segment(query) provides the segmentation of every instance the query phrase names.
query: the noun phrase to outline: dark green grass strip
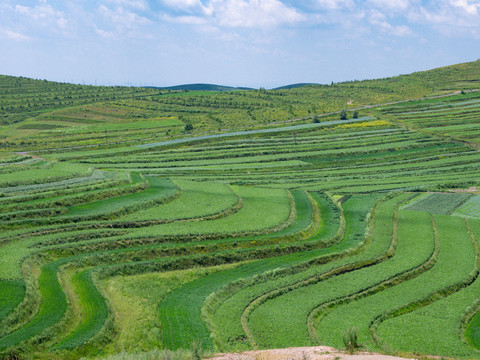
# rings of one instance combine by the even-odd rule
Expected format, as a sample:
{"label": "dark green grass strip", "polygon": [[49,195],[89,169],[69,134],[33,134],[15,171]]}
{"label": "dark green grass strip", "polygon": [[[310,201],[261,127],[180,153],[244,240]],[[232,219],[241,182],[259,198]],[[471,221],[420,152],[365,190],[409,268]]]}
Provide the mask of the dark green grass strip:
{"label": "dark green grass strip", "polygon": [[[159,307],[159,314],[162,325],[162,342],[165,347],[171,349],[188,348],[194,342],[200,343],[202,348],[213,350],[213,344],[208,329],[201,319],[201,308],[206,298],[211,294],[231,282],[259,274],[269,270],[284,268],[325,255],[346,250],[359,244],[363,238],[359,236],[349,236],[347,241],[343,241],[339,244],[333,247],[261,260],[246,264],[234,269],[213,274],[189,283],[169,294],[162,302]],[[345,216],[357,217],[366,215],[378,198],[378,196],[361,195],[346,201],[351,203],[351,208],[347,207]]]}
{"label": "dark green grass strip", "polygon": [[[324,299],[329,300],[341,293],[352,293],[370,285],[375,280],[383,277],[383,273],[374,269],[384,267],[381,263],[395,254],[396,240],[392,235],[392,226],[394,222],[394,209],[398,201],[405,201],[405,195],[400,199],[396,197],[381,203],[377,208],[375,217],[369,223],[375,230],[369,227],[370,231],[366,241],[370,245],[362,252],[317,268],[317,272],[299,281],[266,292],[249,304],[242,315],[242,325],[252,345],[262,348],[270,348],[294,346],[308,346],[312,344],[306,324],[307,319],[311,309]],[[350,232],[349,236],[364,238],[365,228],[363,217],[356,214],[347,218],[347,225],[357,230]],[[356,276],[359,272],[368,274],[363,278]]]}
{"label": "dark green grass strip", "polygon": [[262,237],[276,237],[290,235],[297,232],[301,231],[307,228],[312,221],[313,211],[313,207],[305,191],[301,190],[294,190],[291,192],[295,202],[296,218],[294,222],[289,226],[279,232],[267,234]]}
{"label": "dark green grass strip", "polygon": [[[28,323],[18,330],[0,339],[0,348],[19,345],[19,343],[42,333],[48,328],[56,324],[64,316],[67,306],[66,300],[57,277],[58,268],[68,262],[74,262],[93,254],[80,254],[55,261],[43,266],[39,281],[39,285],[42,301],[39,313]],[[79,295],[85,315],[79,327],[58,346],[62,349],[70,349],[80,345],[87,341],[102,328],[107,316],[106,303],[92,282],[90,272],[83,272],[74,277],[73,281]],[[312,218],[312,204],[308,205],[309,201],[304,191],[296,191],[294,197],[296,197],[298,206],[297,210],[302,216],[302,222],[298,226],[308,225]],[[297,226],[293,226],[290,231],[294,232]],[[305,222],[303,217],[308,218]]]}
{"label": "dark green grass strip", "polygon": [[[356,327],[361,342],[366,346],[369,341],[370,335],[368,331],[368,326],[371,316],[378,311],[380,306],[385,307],[386,300],[375,301],[375,299],[382,298],[382,292],[419,275],[429,270],[435,263],[438,257],[439,248],[438,243],[434,238],[434,234],[429,216],[425,213],[419,214],[408,212],[400,212],[397,219],[397,224],[393,224],[393,236],[398,238],[397,254],[387,262],[378,266],[375,272],[384,278],[359,292],[338,297],[321,304],[310,312],[308,322],[310,336],[317,341],[329,346],[340,347],[342,343],[341,332],[350,327]],[[359,282],[372,278],[372,274],[368,274],[358,271],[355,276]],[[371,305],[364,305],[370,301]]]}
{"label": "dark green grass strip", "polygon": [[[468,343],[470,345],[480,351],[480,299],[477,298],[476,303],[472,304],[472,310],[477,311],[477,312],[470,321],[466,327],[464,336]],[[470,227],[476,238],[480,240],[480,222],[473,220],[469,220]]]}
{"label": "dark green grass strip", "polygon": [[[51,338],[55,334],[46,332],[46,330],[56,324],[64,315],[66,310],[67,304],[56,274],[59,267],[69,262],[76,261],[89,254],[85,254],[61,259],[43,266],[39,281],[39,286],[41,290],[42,303],[39,313],[28,323],[25,326],[1,339],[0,344],[0,348],[5,348],[11,346],[16,346],[21,342],[36,336],[42,334],[43,339]],[[285,266],[285,261],[288,260],[295,263],[305,258],[305,254],[291,254],[280,259],[272,258],[260,262],[251,273],[254,274],[258,271]],[[94,325],[91,324],[78,330],[84,341],[88,338],[100,327],[100,323],[104,323],[100,316]],[[88,288],[84,279],[80,278],[80,281],[84,280],[82,287]],[[92,311],[101,311],[101,306]],[[95,313],[91,318],[96,318]],[[90,332],[93,327],[96,330]]]}
{"label": "dark green grass strip", "polygon": [[66,261],[63,259],[46,264],[42,269],[39,279],[39,287],[42,300],[39,312],[31,321],[21,328],[7,335],[0,339],[0,349],[18,345],[19,343],[39,334],[59,321],[64,314],[67,308],[67,304],[65,295],[60,286],[57,276],[58,267]]}
{"label": "dark green grass strip", "polygon": [[[451,348],[452,343],[446,348],[438,342],[440,337],[435,339],[436,334],[430,331],[414,332],[415,316],[428,313],[428,306],[449,296],[471,285],[478,276],[477,255],[472,239],[468,234],[463,219],[441,215],[435,215],[435,222],[440,243],[440,251],[438,260],[434,267],[429,271],[416,278],[406,282],[404,287],[397,286],[397,290],[404,290],[400,299],[405,295],[414,295],[414,301],[410,301],[399,307],[392,306],[389,310],[379,315],[371,322],[369,327],[376,345],[385,349],[392,348],[403,351],[435,355],[456,355],[457,348]],[[433,317],[439,318],[449,311],[448,307],[436,312]]]}
{"label": "dark green grass strip", "polygon": [[339,220],[340,212],[337,206],[323,193],[315,192],[311,194],[313,198],[317,203],[318,208],[321,215],[320,218],[320,224],[318,232],[310,239],[315,241],[322,240],[326,240],[334,237],[339,225]]}
{"label": "dark green grass strip", "polygon": [[66,215],[68,217],[77,217],[86,216],[90,217],[115,212],[125,208],[138,205],[145,201],[154,200],[158,200],[173,195],[177,190],[175,184],[169,179],[163,179],[152,177],[147,177],[147,181],[150,183],[150,187],[139,193],[131,194],[104,200],[97,201],[91,203],[72,207]]}
{"label": "dark green grass strip", "polygon": [[74,275],[72,281],[77,293],[82,307],[82,316],[80,325],[62,341],[53,348],[57,349],[71,349],[80,346],[89,340],[101,330],[108,316],[108,309],[104,299],[92,281],[92,270],[86,270]]}
{"label": "dark green grass strip", "polygon": [[21,281],[9,280],[0,280],[0,321],[6,317],[23,299],[25,295],[25,285]]}

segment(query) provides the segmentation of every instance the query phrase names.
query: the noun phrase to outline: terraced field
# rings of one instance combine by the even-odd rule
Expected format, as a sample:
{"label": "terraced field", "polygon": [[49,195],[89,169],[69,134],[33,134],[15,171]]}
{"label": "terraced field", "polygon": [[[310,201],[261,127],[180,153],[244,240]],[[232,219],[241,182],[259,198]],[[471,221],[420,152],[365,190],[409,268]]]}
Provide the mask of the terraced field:
{"label": "terraced field", "polygon": [[[322,121],[298,120],[288,124],[199,136],[187,135],[173,141],[147,136],[143,144],[124,142],[109,146],[88,147],[80,126],[70,128],[72,143],[59,150],[51,147],[38,151],[53,129],[31,133],[31,141],[38,140],[27,153],[1,152],[0,163],[0,352],[4,358],[75,359],[158,349],[201,349],[206,352],[317,345],[322,344],[344,349],[342,334],[354,328],[364,348],[385,353],[434,355],[458,358],[480,358],[480,251],[480,215],[477,189],[480,171],[476,124],[480,92],[467,93],[363,109],[362,117],[341,122],[336,114],[323,117]],[[100,133],[112,104],[96,103],[96,113],[78,94],[78,102],[57,110],[54,98],[45,100],[43,124],[85,118],[96,119]],[[132,140],[152,128],[142,119],[132,131]],[[128,90],[101,89],[105,96],[128,96]],[[19,122],[24,125],[36,122],[43,112]],[[155,96],[148,90],[138,90],[137,96]],[[203,92],[196,101],[214,101]],[[127,132],[127,122],[116,124]],[[178,127],[178,117],[169,123]],[[13,110],[21,113],[12,100]]]}

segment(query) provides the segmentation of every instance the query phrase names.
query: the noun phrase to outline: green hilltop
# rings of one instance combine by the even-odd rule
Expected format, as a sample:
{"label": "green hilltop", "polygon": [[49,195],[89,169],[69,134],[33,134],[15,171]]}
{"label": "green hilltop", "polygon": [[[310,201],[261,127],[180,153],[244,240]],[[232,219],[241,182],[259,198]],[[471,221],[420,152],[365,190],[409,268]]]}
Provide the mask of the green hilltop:
{"label": "green hilltop", "polygon": [[223,92],[197,91],[178,91],[130,87],[104,87],[67,84],[7,76],[0,76],[0,120],[4,125],[0,130],[0,136],[4,141],[4,147],[11,150],[19,150],[66,146],[79,146],[103,142],[112,143],[123,141],[150,142],[175,136],[184,136],[185,124],[193,124],[193,130],[189,133],[224,132],[254,127],[276,126],[279,122],[371,105],[448,93],[453,91],[480,87],[480,62],[471,62],[384,79],[346,82],[330,85],[310,85],[286,90],[248,90]]}

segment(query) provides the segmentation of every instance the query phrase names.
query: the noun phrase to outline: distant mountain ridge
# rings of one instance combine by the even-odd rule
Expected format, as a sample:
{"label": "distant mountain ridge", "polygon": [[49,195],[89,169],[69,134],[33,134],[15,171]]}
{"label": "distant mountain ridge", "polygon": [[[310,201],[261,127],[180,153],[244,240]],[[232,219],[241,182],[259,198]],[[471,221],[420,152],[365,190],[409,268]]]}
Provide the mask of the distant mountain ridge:
{"label": "distant mountain ridge", "polygon": [[[195,83],[193,84],[185,84],[173,86],[166,87],[146,86],[149,88],[164,90],[169,90],[180,91],[184,90],[191,91],[210,91],[223,92],[243,90],[255,90],[257,89],[246,87],[236,87],[220,85],[215,84],[199,83]],[[271,90],[285,90],[298,88],[307,86],[316,85],[321,85],[316,83],[297,83],[274,88]]]}
{"label": "distant mountain ridge", "polygon": [[212,84],[200,83],[196,83],[194,84],[186,84],[166,87],[162,87],[148,86],[148,88],[151,88],[165,90],[171,90],[180,91],[184,90],[193,91],[211,91],[224,92],[240,90],[254,90],[253,88],[243,87],[235,87]]}
{"label": "distant mountain ridge", "polygon": [[309,86],[322,85],[318,83],[295,83],[297,84],[292,84],[279,87],[272,89],[273,90],[286,90],[298,88]]}

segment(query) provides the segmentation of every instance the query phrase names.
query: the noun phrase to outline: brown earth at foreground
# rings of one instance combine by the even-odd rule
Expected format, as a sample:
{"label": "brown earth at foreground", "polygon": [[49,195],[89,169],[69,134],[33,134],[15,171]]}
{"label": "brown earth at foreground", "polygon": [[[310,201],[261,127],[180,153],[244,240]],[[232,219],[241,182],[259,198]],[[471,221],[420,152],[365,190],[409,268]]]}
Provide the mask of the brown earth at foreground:
{"label": "brown earth at foreground", "polygon": [[208,360],[415,360],[372,353],[364,352],[358,352],[352,355],[335,349],[330,347],[320,346],[315,347],[304,347],[280,349],[266,350],[248,351],[241,353],[217,354]]}

